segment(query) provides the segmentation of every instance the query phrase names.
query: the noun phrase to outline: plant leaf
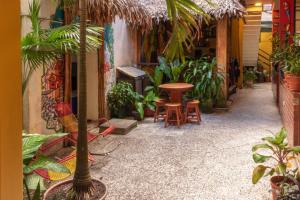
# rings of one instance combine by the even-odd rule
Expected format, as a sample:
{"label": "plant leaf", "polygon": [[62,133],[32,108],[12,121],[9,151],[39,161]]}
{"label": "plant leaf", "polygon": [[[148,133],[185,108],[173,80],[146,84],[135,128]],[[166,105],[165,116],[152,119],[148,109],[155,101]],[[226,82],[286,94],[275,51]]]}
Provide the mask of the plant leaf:
{"label": "plant leaf", "polygon": [[272,156],[267,156],[256,153],[253,154],[253,159],[255,163],[263,163],[270,159]]}
{"label": "plant leaf", "polygon": [[267,167],[262,165],[258,165],[253,171],[252,178],[252,183],[255,184],[263,177],[267,168]]}

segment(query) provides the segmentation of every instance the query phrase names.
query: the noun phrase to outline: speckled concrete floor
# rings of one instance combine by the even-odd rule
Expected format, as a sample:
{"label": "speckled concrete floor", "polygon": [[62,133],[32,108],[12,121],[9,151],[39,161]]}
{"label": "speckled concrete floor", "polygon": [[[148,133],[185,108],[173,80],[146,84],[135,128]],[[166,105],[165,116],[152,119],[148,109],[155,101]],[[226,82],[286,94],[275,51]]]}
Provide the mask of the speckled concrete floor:
{"label": "speckled concrete floor", "polygon": [[105,157],[97,157],[95,162],[91,169],[93,177],[101,178],[108,186],[108,195],[107,200],[261,200],[270,198],[268,179],[254,186],[251,182],[251,176],[253,165],[251,150],[252,145],[259,142],[260,138],[268,134],[267,130],[275,131],[281,129],[281,121],[276,107],[273,101],[270,84],[259,84],[253,89],[244,89],[239,91],[229,112],[207,115],[203,115],[203,121],[201,125],[184,125],[179,129],[175,127],[164,128],[162,123],[153,123],[151,118],[146,120],[126,136],[110,136],[104,140],[95,142],[91,146],[91,150],[99,153],[113,148],[120,142],[122,143],[117,150]]}

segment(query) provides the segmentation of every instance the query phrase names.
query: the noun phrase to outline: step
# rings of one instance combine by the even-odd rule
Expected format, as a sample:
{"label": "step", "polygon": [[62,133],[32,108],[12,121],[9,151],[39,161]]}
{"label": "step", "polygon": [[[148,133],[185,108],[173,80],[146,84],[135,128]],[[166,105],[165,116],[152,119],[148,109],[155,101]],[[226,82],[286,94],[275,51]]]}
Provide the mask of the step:
{"label": "step", "polygon": [[137,127],[137,122],[136,120],[122,119],[113,118],[107,122],[100,125],[100,131],[103,130],[104,130],[110,126],[111,124],[114,128],[114,132],[113,130],[112,134],[116,134],[123,135],[127,134],[132,130]]}

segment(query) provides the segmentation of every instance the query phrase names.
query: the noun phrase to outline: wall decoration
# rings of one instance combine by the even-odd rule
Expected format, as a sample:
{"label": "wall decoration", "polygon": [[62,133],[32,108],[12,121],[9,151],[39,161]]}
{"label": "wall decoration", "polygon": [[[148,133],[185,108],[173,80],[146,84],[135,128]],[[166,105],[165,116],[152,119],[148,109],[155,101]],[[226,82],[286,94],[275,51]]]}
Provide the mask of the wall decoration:
{"label": "wall decoration", "polygon": [[42,77],[42,117],[46,122],[46,128],[49,129],[54,129],[55,131],[59,131],[63,128],[61,124],[58,120],[57,115],[55,108],[56,104],[62,101],[63,97],[64,67],[64,63],[62,59],[58,59],[51,67],[47,68]]}
{"label": "wall decoration", "polygon": [[113,34],[113,28],[111,24],[106,24],[104,27],[104,55],[105,53],[104,60],[104,72],[108,72],[109,70],[114,68],[114,50],[113,45],[114,41]]}

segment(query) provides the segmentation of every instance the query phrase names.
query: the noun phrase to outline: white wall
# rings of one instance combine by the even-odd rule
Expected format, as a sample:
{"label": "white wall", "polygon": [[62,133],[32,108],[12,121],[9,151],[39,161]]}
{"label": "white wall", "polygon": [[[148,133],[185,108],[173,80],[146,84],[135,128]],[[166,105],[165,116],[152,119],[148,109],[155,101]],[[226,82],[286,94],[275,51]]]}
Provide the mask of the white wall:
{"label": "white wall", "polygon": [[123,65],[136,64],[136,44],[134,40],[135,36],[134,32],[130,30],[123,20],[117,19],[113,25],[114,33],[114,50],[115,62],[115,66],[118,67]]}

